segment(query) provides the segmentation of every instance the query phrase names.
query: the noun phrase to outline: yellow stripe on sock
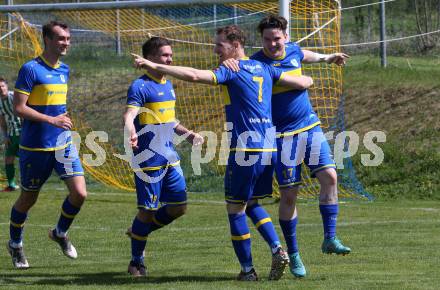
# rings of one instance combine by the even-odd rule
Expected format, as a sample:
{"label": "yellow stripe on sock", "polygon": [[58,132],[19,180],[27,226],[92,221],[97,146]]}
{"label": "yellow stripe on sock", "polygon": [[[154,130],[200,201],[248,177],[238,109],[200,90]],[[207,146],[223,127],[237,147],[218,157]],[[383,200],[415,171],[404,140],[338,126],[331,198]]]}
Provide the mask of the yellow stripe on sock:
{"label": "yellow stripe on sock", "polygon": [[130,234],[131,238],[132,238],[136,240],[142,241],[146,241],[148,237],[148,236],[143,237],[135,234],[133,233]]}
{"label": "yellow stripe on sock", "polygon": [[15,223],[12,221],[10,221],[10,224],[15,227],[20,228],[24,227],[24,223],[20,224]]}
{"label": "yellow stripe on sock", "polygon": [[75,215],[72,215],[65,213],[63,209],[61,209],[61,213],[64,217],[72,219],[76,218],[75,217]]}
{"label": "yellow stripe on sock", "polygon": [[243,240],[250,239],[250,233],[247,234],[239,236],[236,236],[232,235],[231,238],[233,241],[239,241]]}
{"label": "yellow stripe on sock", "polygon": [[271,218],[267,217],[269,218],[265,218],[257,222],[255,225],[257,228],[262,225],[269,222],[273,222],[271,220]]}

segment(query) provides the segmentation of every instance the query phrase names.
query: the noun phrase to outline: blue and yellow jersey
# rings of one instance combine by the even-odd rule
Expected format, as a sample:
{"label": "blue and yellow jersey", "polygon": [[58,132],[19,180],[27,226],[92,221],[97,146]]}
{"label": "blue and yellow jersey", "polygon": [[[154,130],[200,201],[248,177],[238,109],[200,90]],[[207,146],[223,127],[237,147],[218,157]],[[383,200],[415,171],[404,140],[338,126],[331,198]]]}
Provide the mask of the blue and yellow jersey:
{"label": "blue and yellow jersey", "polygon": [[[320,124],[320,121],[311,104],[307,90],[292,90],[291,88],[275,85],[273,88],[272,108],[273,122],[281,136],[294,135]],[[272,59],[265,53],[264,49],[254,54],[251,58],[281,69],[289,75],[298,76],[302,75],[301,66],[301,62],[304,57],[302,50],[296,43],[287,43],[285,47],[285,53],[278,59]]]}
{"label": "blue and yellow jersey", "polygon": [[138,136],[138,153],[142,153],[140,165],[143,170],[152,170],[159,169],[168,165],[172,166],[177,165],[179,161],[179,157],[173,146],[173,141],[174,127],[176,126],[175,109],[176,98],[171,81],[164,79],[158,79],[152,76],[147,73],[133,81],[128,91],[127,100],[127,106],[139,108],[139,113],[135,119],[134,123]]}
{"label": "blue and yellow jersey", "polygon": [[[232,123],[233,127],[231,131],[231,151],[273,151],[274,145],[270,140],[264,140],[268,129],[274,130],[272,121],[271,108],[271,97],[273,84],[281,78],[282,71],[255,60],[250,60],[247,58],[239,61],[240,72],[234,72],[222,66],[213,71],[214,81],[218,84],[223,84],[222,91],[225,103],[226,121]],[[256,132],[257,137],[251,138],[252,132]]]}
{"label": "blue and yellow jersey", "polygon": [[[15,85],[15,91],[29,96],[28,98],[27,105],[40,113],[51,116],[56,116],[66,112],[66,103],[69,75],[69,66],[59,61],[55,66],[51,66],[42,56],[40,56],[24,64],[19,71],[18,78]],[[57,149],[65,148],[70,142],[70,131],[55,127],[45,122],[37,122],[25,119],[23,123],[20,144],[21,149],[33,151],[53,151]]]}

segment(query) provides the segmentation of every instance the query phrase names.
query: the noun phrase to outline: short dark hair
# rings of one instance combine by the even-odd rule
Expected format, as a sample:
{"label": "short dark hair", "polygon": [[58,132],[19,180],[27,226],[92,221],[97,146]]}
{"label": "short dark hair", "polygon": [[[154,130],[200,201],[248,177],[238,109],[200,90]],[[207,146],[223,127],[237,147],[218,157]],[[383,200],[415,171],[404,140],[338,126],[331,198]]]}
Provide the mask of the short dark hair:
{"label": "short dark hair", "polygon": [[160,37],[152,37],[143,44],[142,49],[142,53],[144,58],[147,58],[147,56],[156,54],[161,47],[166,46],[171,46],[171,42],[168,39]]}
{"label": "short dark hair", "polygon": [[53,31],[53,27],[58,26],[65,30],[69,30],[69,26],[66,24],[62,22],[56,21],[50,21],[50,22],[42,26],[42,33],[43,39],[46,37],[52,39],[54,35]]}
{"label": "short dark hair", "polygon": [[275,15],[270,15],[265,17],[260,21],[260,22],[258,26],[258,31],[259,31],[261,35],[265,29],[279,29],[286,33],[287,26],[288,22],[287,21],[284,17]]}
{"label": "short dark hair", "polygon": [[227,26],[218,28],[216,32],[218,36],[219,35],[224,34],[227,40],[231,42],[233,41],[237,41],[243,46],[245,45],[246,39],[244,32],[237,26],[235,25],[229,25]]}
{"label": "short dark hair", "polygon": [[1,77],[0,78],[0,82],[4,82],[4,83],[8,84],[8,82],[5,78]]}

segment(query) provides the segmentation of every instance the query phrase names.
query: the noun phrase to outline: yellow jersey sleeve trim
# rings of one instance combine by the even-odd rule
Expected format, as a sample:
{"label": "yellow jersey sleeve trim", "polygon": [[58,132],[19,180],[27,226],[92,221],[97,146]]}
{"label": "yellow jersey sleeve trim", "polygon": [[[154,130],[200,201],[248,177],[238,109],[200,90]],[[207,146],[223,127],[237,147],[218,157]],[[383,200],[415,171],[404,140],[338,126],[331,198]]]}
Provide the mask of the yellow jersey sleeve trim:
{"label": "yellow jersey sleeve trim", "polygon": [[251,236],[250,233],[247,234],[239,236],[236,236],[232,235],[231,238],[233,241],[240,241],[250,239]]}
{"label": "yellow jersey sleeve trim", "polygon": [[15,88],[14,91],[15,91],[22,94],[29,96],[30,94],[30,92],[28,92]]}
{"label": "yellow jersey sleeve trim", "polygon": [[271,218],[267,217],[269,218],[265,218],[259,221],[255,224],[256,228],[258,228],[262,225],[269,222],[272,222]]}
{"label": "yellow jersey sleeve trim", "polygon": [[128,105],[125,107],[130,108],[134,108],[138,109],[142,106]]}
{"label": "yellow jersey sleeve trim", "polygon": [[321,124],[321,122],[319,121],[316,122],[310,125],[300,129],[294,131],[282,133],[276,135],[277,138],[287,137],[288,136],[292,136],[308,130],[316,126]]}
{"label": "yellow jersey sleeve trim", "polygon": [[231,148],[230,151],[233,152],[275,152],[278,150],[275,148]]}
{"label": "yellow jersey sleeve trim", "polygon": [[63,145],[58,147],[40,148],[32,148],[21,145],[19,145],[19,148],[24,150],[31,151],[55,151],[63,149],[70,145],[72,142],[73,141],[69,141],[69,142]]}
{"label": "yellow jersey sleeve trim", "polygon": [[218,80],[214,72],[212,71],[210,71],[211,74],[215,85],[218,85]]}

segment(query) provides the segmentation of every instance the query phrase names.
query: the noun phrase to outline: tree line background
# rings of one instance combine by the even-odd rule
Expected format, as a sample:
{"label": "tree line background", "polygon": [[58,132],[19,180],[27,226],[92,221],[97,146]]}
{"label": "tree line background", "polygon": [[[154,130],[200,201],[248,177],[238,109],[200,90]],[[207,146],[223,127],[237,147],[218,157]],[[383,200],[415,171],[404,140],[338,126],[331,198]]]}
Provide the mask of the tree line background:
{"label": "tree line background", "polygon": [[[388,39],[404,37],[419,34],[440,30],[440,0],[395,0],[397,1],[385,3],[386,11],[386,31]],[[374,5],[365,7],[342,11],[341,43],[346,44],[379,41],[380,37],[380,5]],[[439,52],[440,40],[440,32],[419,37],[403,40],[388,43],[388,53],[394,55],[432,55]],[[375,45],[366,45],[350,47],[346,49],[353,52],[374,52],[379,49],[379,44]],[[363,5],[377,1],[353,0],[342,0],[342,7],[351,7],[359,5]]]}

